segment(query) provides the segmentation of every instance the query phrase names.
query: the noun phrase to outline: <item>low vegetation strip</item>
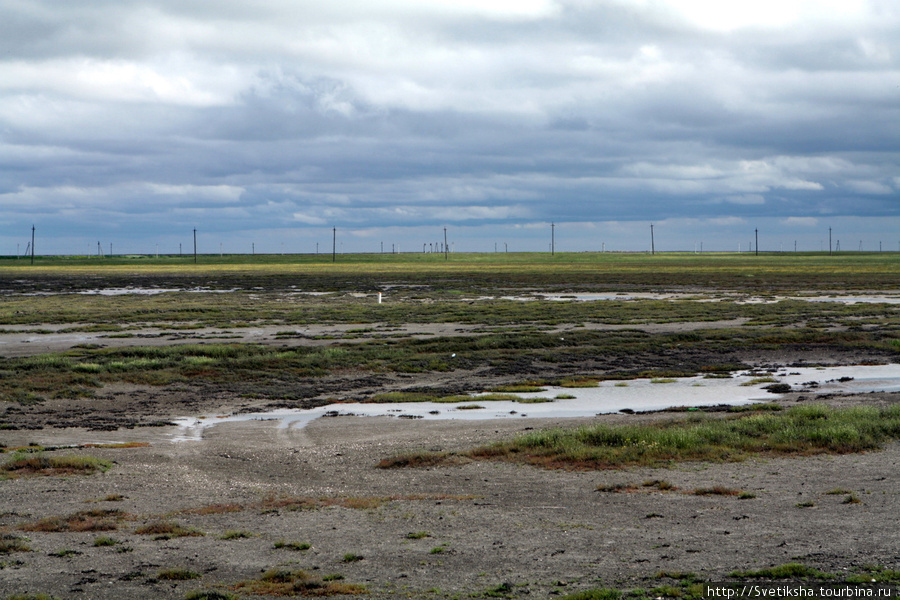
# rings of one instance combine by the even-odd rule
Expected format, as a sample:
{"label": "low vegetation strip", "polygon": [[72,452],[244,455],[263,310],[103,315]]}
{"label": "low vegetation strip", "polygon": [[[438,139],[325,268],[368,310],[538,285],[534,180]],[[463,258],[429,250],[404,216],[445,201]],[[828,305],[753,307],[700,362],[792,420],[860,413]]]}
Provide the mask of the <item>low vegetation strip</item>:
{"label": "low vegetation strip", "polygon": [[40,453],[36,454],[15,453],[10,460],[0,466],[0,478],[16,478],[20,476],[49,476],[56,475],[89,474],[97,472],[104,472],[113,466],[109,461],[89,456],[68,455],[64,456],[46,456]]}
{"label": "low vegetation strip", "polygon": [[666,466],[677,461],[739,461],[755,455],[809,455],[825,453],[841,454],[879,449],[886,441],[900,438],[900,405],[881,409],[869,407],[834,409],[819,405],[806,405],[780,412],[716,419],[702,415],[686,420],[679,420],[649,425],[621,426],[598,425],[573,429],[555,429],[531,432],[513,439],[455,454],[416,453],[385,459],[378,465],[383,468],[454,463],[462,459],[513,461],[551,468],[580,470],[621,468],[631,466]]}

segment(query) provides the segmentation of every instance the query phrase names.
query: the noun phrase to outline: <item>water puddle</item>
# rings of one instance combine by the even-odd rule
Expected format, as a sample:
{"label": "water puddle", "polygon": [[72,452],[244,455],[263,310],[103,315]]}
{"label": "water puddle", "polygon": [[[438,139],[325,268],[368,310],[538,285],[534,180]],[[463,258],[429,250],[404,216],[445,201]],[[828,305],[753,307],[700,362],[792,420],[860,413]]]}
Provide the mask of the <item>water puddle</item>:
{"label": "water puddle", "polygon": [[535,301],[540,300],[561,302],[632,301],[648,300],[669,301],[724,302],[734,302],[740,304],[770,304],[785,300],[813,302],[826,302],[846,304],[869,303],[900,304],[900,296],[892,295],[859,296],[849,295],[772,296],[758,297],[739,294],[718,294],[714,295],[681,293],[566,293],[554,294],[537,292],[533,294],[501,297],[485,296],[469,300],[490,300],[497,299],[517,301]]}
{"label": "water puddle", "polygon": [[[592,388],[564,388],[548,386],[543,392],[514,394],[524,402],[479,400],[478,394],[466,401],[453,404],[429,402],[413,403],[340,403],[307,410],[296,409],[222,416],[190,417],[175,420],[179,428],[172,441],[200,440],[206,429],[222,423],[256,421],[271,421],[277,428],[299,428],[318,418],[340,416],[483,420],[487,419],[584,417],[630,410],[637,412],[661,410],[674,407],[700,407],[720,405],[740,405],[773,399],[778,396],[763,389],[774,382],[790,385],[793,390],[807,390],[814,393],[900,391],[900,363],[889,365],[783,369],[774,373],[744,372],[729,378],[705,378],[701,376],[671,380],[642,379],[623,381],[605,381]],[[540,398],[553,399],[548,402],[535,402]],[[556,399],[559,395],[573,396],[567,399]]]}

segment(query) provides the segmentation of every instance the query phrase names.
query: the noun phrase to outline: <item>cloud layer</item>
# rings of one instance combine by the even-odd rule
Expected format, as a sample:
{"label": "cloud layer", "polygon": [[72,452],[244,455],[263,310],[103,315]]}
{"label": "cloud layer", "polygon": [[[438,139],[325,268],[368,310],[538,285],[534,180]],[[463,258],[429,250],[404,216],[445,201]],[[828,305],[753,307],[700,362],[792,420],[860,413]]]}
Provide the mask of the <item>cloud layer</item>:
{"label": "cloud layer", "polygon": [[291,0],[201,3],[170,0],[62,3],[45,0],[15,0],[0,4],[0,237],[3,255],[38,226],[46,252],[74,253],[101,239],[129,252],[172,251],[196,226],[209,250],[309,252],[339,227],[348,251],[377,251],[376,240],[419,250],[448,226],[459,250],[491,251],[499,240],[517,250],[545,250],[551,221],[559,224],[566,249],[644,250],[650,221],[671,235],[671,249],[690,249],[701,239],[708,249],[728,249],[760,227],[770,248],[800,238],[811,251],[829,226],[868,245],[897,243],[900,137],[900,6],[892,0],[759,0],[751,4],[692,0],[407,0],[310,2]]}

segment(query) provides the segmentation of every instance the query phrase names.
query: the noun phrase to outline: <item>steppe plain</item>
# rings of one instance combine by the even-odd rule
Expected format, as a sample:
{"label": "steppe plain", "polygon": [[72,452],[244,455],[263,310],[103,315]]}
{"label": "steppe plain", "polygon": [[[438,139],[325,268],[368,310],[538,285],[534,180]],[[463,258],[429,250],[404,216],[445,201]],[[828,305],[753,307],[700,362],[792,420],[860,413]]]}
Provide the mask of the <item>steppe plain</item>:
{"label": "steppe plain", "polygon": [[[368,598],[608,598],[612,590],[639,597],[692,597],[705,581],[796,577],[900,582],[900,476],[900,445],[893,439],[865,452],[760,453],[738,460],[676,460],[600,468],[481,459],[465,452],[546,428],[660,423],[674,420],[747,418],[726,409],[602,415],[573,419],[425,420],[344,416],[321,418],[302,428],[280,428],[265,420],[210,426],[200,440],[177,442],[174,419],[378,399],[380,395],[442,397],[552,383],[585,386],[598,379],[660,378],[756,370],[762,382],[791,367],[894,363],[900,355],[900,258],[896,254],[622,255],[385,255],[325,257],[203,257],[197,266],[188,258],[49,259],[0,261],[0,422],[1,462],[72,457],[100,469],[5,469],[0,484],[0,598],[122,599],[260,598],[284,595],[361,595]],[[898,405],[899,393],[823,394],[812,388],[772,394],[768,410],[814,405],[885,408]],[[439,456],[446,460],[402,468],[381,468],[395,457]]]}

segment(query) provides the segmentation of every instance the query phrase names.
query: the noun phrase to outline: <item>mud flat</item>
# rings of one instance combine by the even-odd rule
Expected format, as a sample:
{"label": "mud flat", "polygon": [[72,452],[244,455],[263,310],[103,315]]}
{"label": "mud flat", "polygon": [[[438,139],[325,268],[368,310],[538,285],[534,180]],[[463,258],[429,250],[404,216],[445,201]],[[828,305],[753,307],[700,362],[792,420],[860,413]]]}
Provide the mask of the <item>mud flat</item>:
{"label": "mud flat", "polygon": [[[176,316],[139,324],[131,337],[111,337],[108,331],[61,331],[70,325],[67,307],[36,297],[59,316],[52,324],[9,309],[0,339],[7,386],[23,357],[75,352],[47,362],[47,382],[61,373],[107,373],[108,354],[134,348],[192,344],[190,383],[156,385],[109,378],[83,396],[61,394],[0,403],[1,463],[24,457],[92,457],[103,467],[89,475],[61,469],[49,477],[8,472],[0,482],[0,600],[19,594],[45,594],[53,598],[105,600],[202,598],[202,590],[242,598],[273,597],[285,580],[297,591],[374,598],[552,598],[603,587],[666,595],[655,589],[691,581],[718,581],[738,572],[794,563],[835,576],[900,572],[900,541],[895,524],[900,505],[897,477],[900,443],[888,441],[878,450],[857,453],[751,458],[738,462],[678,462],[666,466],[592,470],[545,469],[516,463],[469,459],[442,466],[379,469],[382,459],[410,453],[460,452],[544,428],[636,424],[691,418],[688,412],[619,413],[562,419],[557,416],[476,420],[440,420],[345,416],[321,417],[295,428],[268,419],[221,421],[190,441],[177,442],[176,418],[222,416],[363,400],[384,391],[426,390],[447,395],[540,379],[557,382],[574,377],[664,369],[696,372],[725,363],[766,375],[803,367],[897,363],[897,309],[885,303],[809,309],[799,303],[731,309],[719,302],[678,308],[684,311],[710,311],[703,319],[673,318],[658,301],[599,310],[585,302],[552,302],[556,309],[496,305],[487,313],[495,329],[439,318],[438,309],[415,322],[358,323],[355,315],[370,315],[351,300],[337,307],[351,316],[328,323],[298,323],[277,313],[255,320],[228,304],[244,328],[225,323],[177,331],[179,302],[161,293],[133,302],[111,295],[130,316],[151,306]],[[440,345],[452,343],[472,353],[466,366],[402,371],[385,362],[364,369],[349,365],[315,376],[294,376],[282,388],[297,394],[294,400],[247,393],[269,381],[219,383],[204,378],[221,343],[250,344],[278,350],[348,348],[367,343],[450,356]],[[778,406],[887,407],[900,403],[897,391],[856,393],[798,386],[789,393],[770,396]],[[529,323],[530,347],[516,348],[518,331],[496,332],[517,322],[512,310],[575,315]],[[207,281],[140,282],[123,275],[105,287],[156,285],[165,289],[208,285]],[[297,312],[322,308],[287,302],[280,295],[269,304]],[[408,307],[429,307],[441,298],[407,298]],[[99,304],[83,304],[105,320],[112,311]],[[72,279],[73,290],[102,289],[102,281],[83,285]],[[785,322],[788,309],[808,323]],[[706,419],[726,418],[728,413],[709,410]],[[26,291],[60,287],[21,284]]]}

